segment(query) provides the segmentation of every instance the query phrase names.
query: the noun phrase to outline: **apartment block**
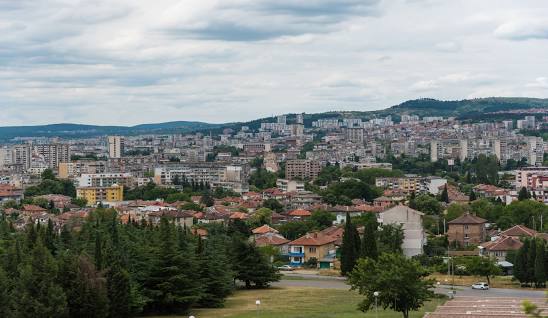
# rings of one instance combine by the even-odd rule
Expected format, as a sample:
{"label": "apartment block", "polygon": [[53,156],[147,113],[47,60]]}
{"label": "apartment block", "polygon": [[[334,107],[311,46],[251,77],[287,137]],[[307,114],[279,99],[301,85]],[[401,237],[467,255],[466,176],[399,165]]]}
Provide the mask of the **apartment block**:
{"label": "apartment block", "polygon": [[321,166],[319,162],[314,160],[298,159],[293,160],[286,160],[286,179],[291,180],[297,179],[300,180],[312,180],[318,177],[321,170]]}
{"label": "apartment block", "polygon": [[77,188],[77,197],[86,199],[89,205],[93,205],[99,202],[116,202],[123,201],[123,186],[115,185],[107,187],[81,187]]}

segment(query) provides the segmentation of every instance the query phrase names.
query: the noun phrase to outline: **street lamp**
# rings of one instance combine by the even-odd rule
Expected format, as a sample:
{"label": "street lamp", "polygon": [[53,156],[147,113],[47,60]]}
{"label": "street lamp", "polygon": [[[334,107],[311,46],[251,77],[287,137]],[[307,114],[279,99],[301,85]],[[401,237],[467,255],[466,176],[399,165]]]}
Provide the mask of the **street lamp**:
{"label": "street lamp", "polygon": [[373,294],[375,298],[375,310],[376,314],[375,317],[378,318],[378,298],[380,294],[381,293],[377,291],[376,290]]}
{"label": "street lamp", "polygon": [[256,310],[257,317],[259,317],[259,313],[261,302],[260,300],[256,300],[255,305],[256,303],[257,312]]}

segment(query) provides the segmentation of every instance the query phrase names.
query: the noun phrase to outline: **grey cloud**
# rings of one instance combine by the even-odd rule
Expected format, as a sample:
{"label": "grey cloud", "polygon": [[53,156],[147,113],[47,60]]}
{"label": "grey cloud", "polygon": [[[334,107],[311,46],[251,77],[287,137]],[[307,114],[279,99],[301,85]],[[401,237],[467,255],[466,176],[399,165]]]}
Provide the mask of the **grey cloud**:
{"label": "grey cloud", "polygon": [[534,39],[548,39],[548,22],[545,20],[538,21],[530,20],[519,20],[517,21],[513,21],[501,24],[494,32],[495,36],[503,39],[520,41]]}

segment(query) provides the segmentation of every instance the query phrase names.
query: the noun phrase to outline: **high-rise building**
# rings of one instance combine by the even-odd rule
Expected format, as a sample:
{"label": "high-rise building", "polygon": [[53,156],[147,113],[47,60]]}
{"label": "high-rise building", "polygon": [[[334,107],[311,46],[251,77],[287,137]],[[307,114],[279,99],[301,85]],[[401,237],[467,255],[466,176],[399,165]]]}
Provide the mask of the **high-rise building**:
{"label": "high-rise building", "polygon": [[58,169],[59,163],[66,162],[70,162],[70,146],[67,144],[38,144],[34,146],[34,150],[39,156],[43,157],[44,161],[50,169],[57,171]]}
{"label": "high-rise building", "polygon": [[123,137],[119,136],[108,136],[109,153],[109,157],[112,158],[120,158],[123,156],[125,145],[125,141]]}
{"label": "high-rise building", "polygon": [[319,174],[321,170],[320,162],[313,160],[296,159],[294,160],[286,160],[286,179],[291,180],[297,179],[304,180],[312,180],[316,178]]}
{"label": "high-rise building", "polygon": [[30,168],[31,164],[31,148],[29,144],[24,144],[20,145],[16,145],[11,149],[13,150],[12,157],[12,164],[22,165],[23,170],[27,170]]}

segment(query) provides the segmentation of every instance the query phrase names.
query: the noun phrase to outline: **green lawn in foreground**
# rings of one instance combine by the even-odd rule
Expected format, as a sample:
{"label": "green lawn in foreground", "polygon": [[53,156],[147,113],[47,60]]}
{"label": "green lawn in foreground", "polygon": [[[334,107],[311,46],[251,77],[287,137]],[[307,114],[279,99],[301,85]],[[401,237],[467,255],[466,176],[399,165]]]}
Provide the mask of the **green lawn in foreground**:
{"label": "green lawn in foreground", "polygon": [[[362,298],[358,293],[345,290],[312,288],[306,287],[289,287],[285,288],[272,288],[264,290],[239,290],[227,300],[225,308],[215,309],[206,309],[194,310],[191,314],[199,318],[276,318],[375,318],[375,310],[365,313],[357,310],[357,305]],[[411,313],[411,317],[423,317],[424,313],[434,311],[436,307],[445,300],[435,299],[425,305],[421,311]],[[380,309],[378,318],[402,317],[401,313]],[[257,314],[255,302],[257,298],[261,300],[260,310]],[[186,318],[187,316],[177,316]]]}

